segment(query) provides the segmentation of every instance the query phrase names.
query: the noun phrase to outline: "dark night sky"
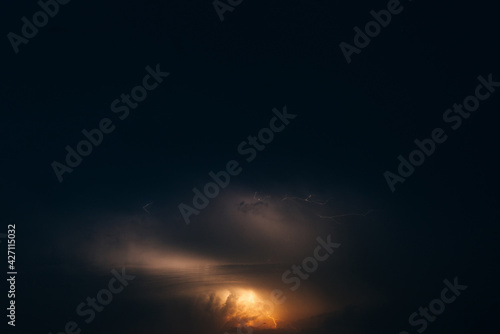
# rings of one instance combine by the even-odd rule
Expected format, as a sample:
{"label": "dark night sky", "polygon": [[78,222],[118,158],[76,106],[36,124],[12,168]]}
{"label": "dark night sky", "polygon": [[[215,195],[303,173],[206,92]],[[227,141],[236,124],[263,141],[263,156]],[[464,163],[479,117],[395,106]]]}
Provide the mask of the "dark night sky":
{"label": "dark night sky", "polygon": [[[223,334],[192,301],[204,274],[155,270],[160,258],[216,259],[215,268],[207,277],[215,287],[234,277],[267,290],[279,285],[290,294],[290,309],[300,313],[300,304],[319,306],[294,317],[299,333],[398,333],[410,329],[407,316],[439,295],[445,279],[457,277],[469,288],[427,328],[426,333],[475,333],[498,330],[498,221],[498,163],[497,152],[500,97],[496,91],[454,132],[442,119],[444,111],[474,92],[480,75],[500,81],[497,6],[493,3],[401,1],[404,8],[348,65],[338,45],[342,42],[353,44],[354,28],[371,20],[370,11],[384,9],[388,1],[244,1],[220,21],[210,1],[153,0],[114,2],[72,0],[16,54],[6,37],[0,45],[2,53],[0,103],[4,115],[0,127],[2,153],[2,205],[5,218],[0,233],[6,233],[7,224],[16,224],[18,305],[15,329],[3,324],[11,333],[58,333],[69,319],[77,320],[75,306],[107,285],[111,269],[127,265],[137,278],[81,333],[152,333],[203,332]],[[283,270],[311,255],[318,236],[330,235],[342,245],[301,290],[292,294],[279,278]],[[241,162],[242,172],[187,226],[177,207],[182,202],[191,205],[193,187],[201,188],[209,180],[208,172],[221,170],[230,159]],[[435,127],[445,128],[448,139],[392,193],[383,175],[386,170],[397,172],[399,154],[407,157],[415,147],[413,140],[427,138]],[[60,184],[51,167],[53,161],[64,163],[66,144],[73,147],[84,138],[80,131],[97,127],[102,118],[110,118],[116,127]],[[111,102],[141,83],[148,65],[171,74],[123,121],[110,110]],[[252,162],[246,162],[236,149],[240,143],[270,123],[273,108],[282,109],[297,115]],[[30,18],[39,8],[35,0],[2,5],[1,31],[20,33],[23,15]],[[318,217],[368,212],[367,217],[350,215],[332,221]],[[297,199],[282,200],[286,195],[330,202],[321,205]],[[141,206],[151,202],[148,215]],[[189,290],[189,297],[175,293]]]}

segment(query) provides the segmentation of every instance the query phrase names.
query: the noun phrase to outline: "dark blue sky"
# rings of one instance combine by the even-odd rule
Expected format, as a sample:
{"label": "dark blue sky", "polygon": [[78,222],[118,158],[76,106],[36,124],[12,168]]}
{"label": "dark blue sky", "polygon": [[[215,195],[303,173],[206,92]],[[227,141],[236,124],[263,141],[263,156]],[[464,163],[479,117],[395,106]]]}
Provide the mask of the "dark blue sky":
{"label": "dark blue sky", "polygon": [[[74,0],[60,7],[58,13],[16,54],[7,36],[10,31],[20,35],[23,15],[30,19],[40,9],[35,0],[2,4],[1,83],[0,89],[2,166],[1,184],[5,232],[7,224],[16,223],[18,236],[20,305],[17,331],[57,332],[72,314],[79,301],[102,285],[112,267],[96,270],[92,267],[101,255],[89,255],[88,246],[107,233],[118,233],[117,246],[107,239],[98,249],[105,253],[121,254],[120,242],[131,233],[142,246],[153,237],[155,245],[174,244],[176,248],[233,262],[284,263],[292,261],[267,243],[244,238],[251,233],[252,226],[235,228],[221,210],[238,207],[240,195],[250,206],[260,202],[251,196],[258,192],[270,211],[285,195],[331,201],[325,206],[297,201],[299,215],[338,215],[374,211],[369,217],[349,216],[337,223],[313,222],[308,228],[314,243],[316,233],[334,233],[346,250],[337,269],[334,265],[318,273],[317,287],[327,298],[337,296],[345,280],[360,282],[345,288],[339,313],[322,315],[326,319],[316,333],[340,331],[340,324],[347,323],[345,333],[360,333],[408,330],[407,316],[429,301],[440,291],[443,279],[458,276],[468,283],[467,295],[428,333],[457,333],[465,328],[456,319],[469,318],[468,332],[490,330],[494,319],[487,316],[498,311],[496,279],[498,274],[498,129],[499,91],[493,92],[455,131],[443,119],[443,112],[475,92],[480,75],[500,81],[497,12],[496,4],[481,3],[402,1],[403,10],[348,63],[338,45],[342,42],[354,44],[355,26],[362,27],[373,18],[369,11],[385,9],[388,1],[244,1],[220,20],[211,1],[166,1],[156,0],[112,2]],[[165,325],[148,310],[135,311],[133,301],[111,304],[127,316],[134,313],[137,319],[125,326],[110,316],[82,331],[89,333],[110,332],[114,326],[130,333],[176,331],[192,316],[172,307]],[[208,172],[223,170],[230,159],[241,163],[242,171],[187,227],[177,207],[181,203],[192,205],[193,187],[202,188],[210,180]],[[397,174],[399,154],[407,158],[416,147],[413,140],[429,138],[434,128],[444,128],[448,138],[392,193],[383,175],[387,170]],[[101,143],[60,183],[51,165],[55,161],[65,163],[66,145],[75,148],[84,137],[81,130],[96,129],[103,118],[109,118],[115,127],[112,133],[104,134]],[[269,125],[273,108],[284,109],[297,116],[249,163],[238,152],[239,144]],[[156,65],[170,74],[122,121],[109,105],[123,94],[129,94]],[[120,233],[120,219],[144,222],[148,228],[124,226],[127,236]],[[361,285],[374,292],[373,301],[356,298]],[[327,283],[338,269],[343,276],[331,286]],[[58,304],[44,311],[46,300],[55,298]],[[293,209],[279,209],[281,220]],[[132,288],[135,299],[142,294],[140,287]],[[275,236],[278,245],[287,235],[280,233]],[[141,208],[149,202],[150,216]],[[306,217],[290,224],[306,224]],[[145,285],[154,278],[142,276]],[[155,300],[146,306],[155,309]]]}

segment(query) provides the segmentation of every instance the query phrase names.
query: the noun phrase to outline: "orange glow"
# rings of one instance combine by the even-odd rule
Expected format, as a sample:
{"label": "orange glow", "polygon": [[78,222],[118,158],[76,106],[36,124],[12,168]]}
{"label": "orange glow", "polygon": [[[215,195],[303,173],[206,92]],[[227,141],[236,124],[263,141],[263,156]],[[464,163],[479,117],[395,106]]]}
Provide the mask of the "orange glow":
{"label": "orange glow", "polygon": [[232,327],[244,326],[260,328],[261,329],[266,328],[268,329],[277,328],[277,320],[274,315],[275,311],[274,310],[275,306],[271,301],[260,298],[253,290],[243,289],[238,289],[234,291],[221,291],[217,294],[221,297],[223,303],[225,302],[224,306],[227,311],[225,318],[225,326]]}
{"label": "orange glow", "polygon": [[269,314],[268,312],[267,315],[267,316],[272,319],[274,324],[274,328],[278,328],[277,327],[276,319],[274,318],[270,315]]}

